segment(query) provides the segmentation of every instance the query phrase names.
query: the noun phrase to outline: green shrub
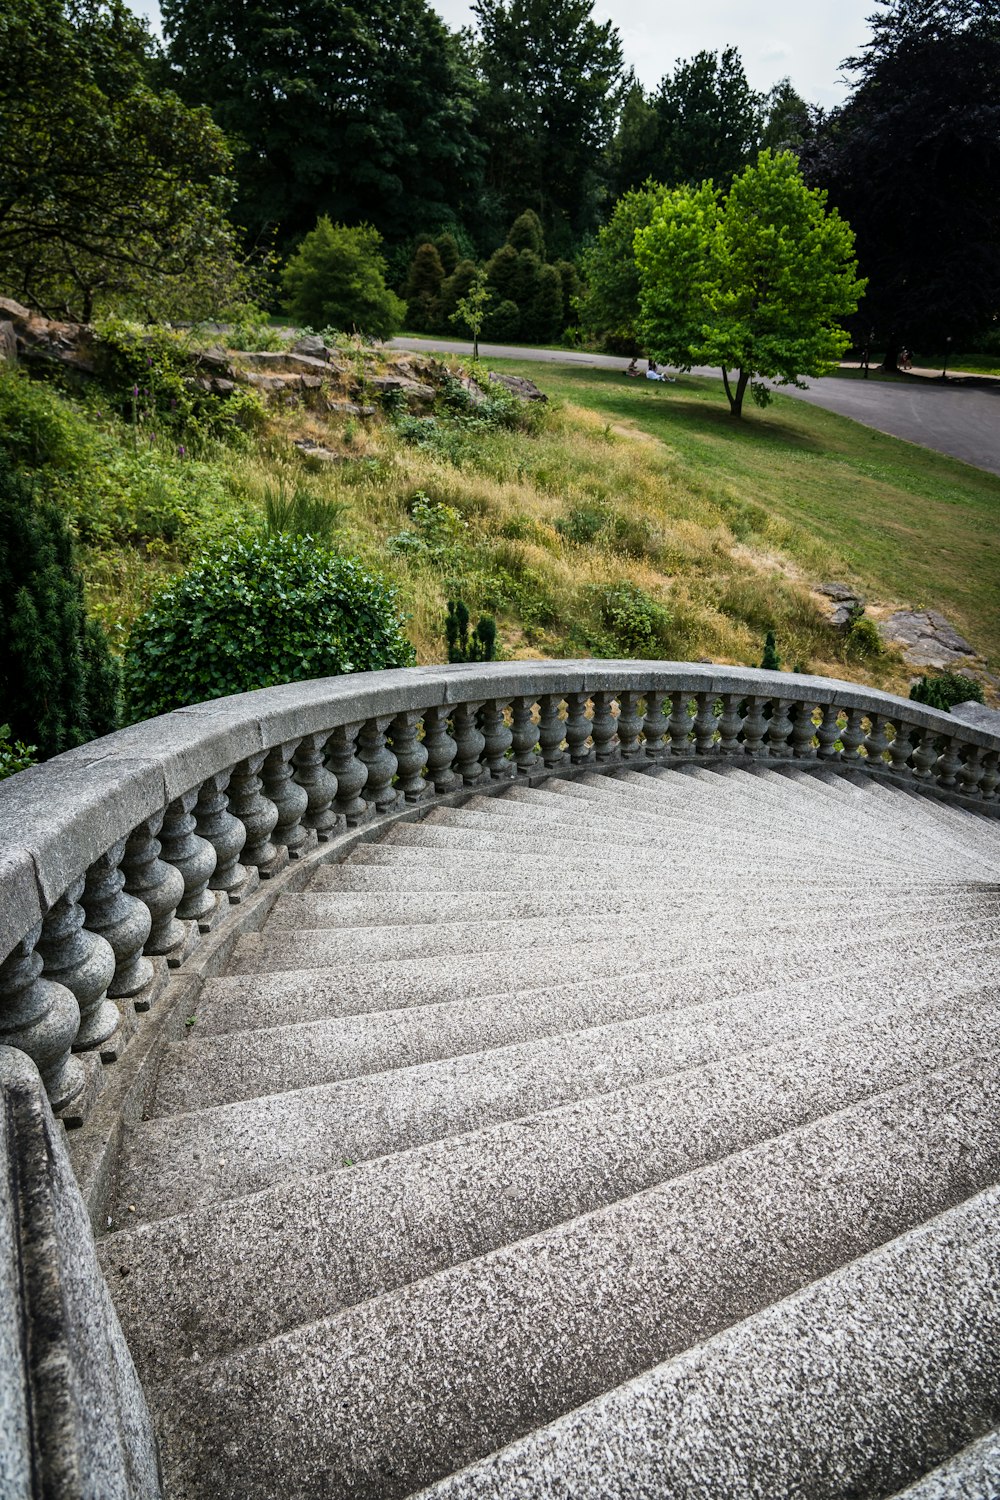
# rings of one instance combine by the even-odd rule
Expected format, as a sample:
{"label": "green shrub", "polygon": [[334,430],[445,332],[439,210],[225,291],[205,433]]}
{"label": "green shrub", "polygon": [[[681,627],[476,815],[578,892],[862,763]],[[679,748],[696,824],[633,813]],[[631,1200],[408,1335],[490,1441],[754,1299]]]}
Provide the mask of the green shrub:
{"label": "green shrub", "polygon": [[846,636],[847,649],[852,656],[862,660],[876,658],[884,654],[884,644],[875,622],[864,614],[862,606],[859,612],[853,613],[849,621]]}
{"label": "green shrub", "polygon": [[10,725],[0,725],[0,781],[30,767],[36,763],[35,756],[37,746],[27,745],[20,741],[12,741],[10,737]]}
{"label": "green shrub", "polygon": [[333,224],[327,216],[320,217],[315,228],[306,235],[280,275],[286,313],[297,321],[315,328],[356,329],[380,339],[391,337],[402,327],[406,306],[385,284],[386,265],[380,249],[382,236],[368,224],[355,227]]}
{"label": "green shrub", "polygon": [[134,626],[124,660],[127,706],[133,719],[163,713],[180,706],[291,681],[412,664],[414,653],[403,633],[394,590],[381,579],[367,574],[356,561],[316,544],[311,538],[283,535],[242,537],[212,546],[185,575],[164,590]]}
{"label": "green shrub", "polygon": [[88,457],[95,446],[93,435],[84,417],[69,400],[47,385],[32,380],[23,372],[0,365],[0,435],[5,449],[14,464],[33,469],[47,467],[64,471],[72,470]]}
{"label": "green shrub", "polygon": [[615,650],[641,658],[656,658],[664,654],[669,645],[672,614],[665,606],[654,600],[635,584],[623,583],[603,587],[598,593],[598,605],[602,624],[611,635]]}
{"label": "green shrub", "polygon": [[979,682],[962,674],[946,672],[938,675],[924,675],[911,687],[909,695],[911,700],[947,712],[957,704],[969,701],[984,703],[983,689]]}
{"label": "green shrub", "polygon": [[72,538],[63,516],[54,504],[38,501],[0,448],[0,700],[12,739],[37,747],[43,759],[117,728],[119,704],[119,672],[100,625],[86,618],[81,579],[74,560]]}

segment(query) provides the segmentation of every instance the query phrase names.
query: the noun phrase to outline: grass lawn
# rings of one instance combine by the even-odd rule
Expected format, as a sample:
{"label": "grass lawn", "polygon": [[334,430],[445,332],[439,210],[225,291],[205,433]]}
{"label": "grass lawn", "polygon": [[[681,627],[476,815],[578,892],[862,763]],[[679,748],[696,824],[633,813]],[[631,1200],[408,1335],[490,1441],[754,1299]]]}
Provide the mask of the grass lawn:
{"label": "grass lawn", "polygon": [[809,568],[809,540],[821,543],[848,578],[859,582],[872,599],[941,610],[995,665],[1000,659],[1000,479],[957,461],[860,426],[848,419],[778,395],[767,410],[748,409],[742,422],[732,421],[719,381],[682,376],[673,386],[627,381],[618,372],[507,363],[503,367],[537,381],[548,394],[595,413],[615,427],[628,426],[661,442],[680,485],[719,501],[763,508],[793,525],[782,544]]}

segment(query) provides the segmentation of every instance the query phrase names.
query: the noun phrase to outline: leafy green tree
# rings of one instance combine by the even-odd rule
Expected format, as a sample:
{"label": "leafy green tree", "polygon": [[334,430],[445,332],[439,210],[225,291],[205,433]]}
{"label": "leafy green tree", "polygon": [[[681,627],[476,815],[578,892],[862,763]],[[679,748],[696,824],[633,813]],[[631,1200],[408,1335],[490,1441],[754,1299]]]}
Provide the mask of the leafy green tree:
{"label": "leafy green tree", "polygon": [[[820,376],[836,362],[850,341],[839,322],[853,313],[865,284],[857,280],[851,227],[825,205],[825,193],[806,187],[794,156],[763,151],[757,163],[736,178],[724,200],[711,183],[671,190],[654,208],[651,224],[636,234],[636,255],[640,276],[641,330],[653,357],[687,370],[695,363],[720,365],[732,415],[741,416],[746,387],[753,381],[754,396],[763,403],[768,394],[759,377],[797,385],[803,375]],[[730,386],[729,371],[737,371],[736,387]]]}
{"label": "leafy green tree", "polygon": [[385,285],[385,262],[381,252],[381,235],[369,225],[350,227],[335,225],[323,215],[295,252],[282,272],[281,283],[287,314],[302,324],[319,328],[355,329],[378,338],[390,338],[402,324],[406,305]]}
{"label": "leafy green tree", "polygon": [[757,154],[763,127],[764,99],[748,85],[741,58],[737,50],[729,47],[720,54],[703,51],[690,60],[678,63],[673,74],[663,78],[655,103],[659,126],[657,148],[660,163],[651,170],[656,179],[669,185],[694,184],[710,179],[723,186]]}
{"label": "leafy green tree", "polygon": [[[479,339],[490,310],[492,295],[485,269],[473,267],[473,274],[464,293],[457,297],[454,310],[450,316],[451,322],[465,328],[473,338],[473,358],[479,360]],[[456,271],[455,282],[463,266],[471,266],[472,262],[462,262]]]}
{"label": "leafy green tree", "polygon": [[407,308],[407,324],[411,329],[431,331],[437,326],[439,315],[441,294],[445,278],[445,271],[436,245],[428,242],[419,246],[412,261],[404,290],[404,297]]}
{"label": "leafy green tree", "polygon": [[579,236],[596,227],[602,190],[603,154],[611,138],[619,106],[622,71],[621,40],[612,23],[594,21],[592,0],[477,0],[473,7],[479,30],[478,70],[483,84],[478,124],[487,148],[486,189],[494,209],[493,230],[527,205],[539,215],[550,249],[563,254]]}
{"label": "leafy green tree", "polygon": [[426,0],[371,0],[362,8],[341,0],[260,0],[250,7],[242,0],[162,0],[162,14],[172,78],[184,97],[210,106],[219,125],[245,144],[238,160],[239,215],[255,238],[278,228],[279,243],[286,246],[312,228],[318,213],[346,223],[371,222],[393,245],[408,241],[416,224],[431,231],[461,222],[480,200],[483,152],[473,129],[475,84],[461,39],[449,31]]}
{"label": "leafy green tree", "polygon": [[900,346],[942,345],[949,336],[957,342],[991,325],[1000,315],[1000,29],[1000,0],[878,0],[869,43],[844,65],[856,78],[855,90],[843,107],[827,117],[801,156],[809,180],[823,185],[856,230],[860,265],[869,282],[856,325],[862,339],[871,331],[887,350],[886,366],[895,369]]}
{"label": "leafy green tree", "polygon": [[9,739],[29,743],[44,759],[118,727],[119,675],[100,625],[86,618],[81,577],[75,565],[71,534],[57,506],[35,500],[28,486],[0,450],[0,695]]}
{"label": "leafy green tree", "polygon": [[580,321],[586,332],[615,351],[636,356],[642,351],[639,330],[640,308],[640,278],[634,250],[637,231],[647,228],[652,220],[654,210],[668,192],[665,188],[650,183],[641,189],[625,194],[615,206],[609,221],[599,232],[595,241],[583,252],[582,263],[585,290],[580,303]]}
{"label": "leafy green tree", "polygon": [[132,629],[124,662],[127,703],[132,718],[148,717],[184,705],[285,682],[411,664],[415,653],[403,633],[395,592],[380,577],[366,573],[357,562],[318,543],[313,536],[281,535],[221,542],[204,554],[183,577],[166,587]]}
{"label": "leafy green tree", "polygon": [[814,135],[819,112],[800,96],[787,77],[774,85],[765,99],[765,120],[760,141],[761,147],[776,152],[791,150],[797,151]]}
{"label": "leafy green tree", "polygon": [[122,0],[0,0],[0,278],[5,288],[33,307],[87,321],[103,306],[128,306],[147,316],[210,316],[246,297],[250,287],[227,211],[232,193],[230,148],[207,110],[189,108],[172,92],[150,86],[153,46],[147,30]]}

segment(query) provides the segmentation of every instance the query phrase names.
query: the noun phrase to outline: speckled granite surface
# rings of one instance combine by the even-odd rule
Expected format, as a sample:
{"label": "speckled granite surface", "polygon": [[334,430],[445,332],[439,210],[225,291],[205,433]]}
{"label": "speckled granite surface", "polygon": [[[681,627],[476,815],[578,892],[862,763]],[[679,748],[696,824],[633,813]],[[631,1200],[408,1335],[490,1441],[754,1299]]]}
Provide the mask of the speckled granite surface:
{"label": "speckled granite surface", "polygon": [[147,1112],[127,1141],[101,1261],[156,1414],[169,1500],[407,1496],[429,1485],[435,1498],[882,1499],[952,1459],[1000,1419],[1000,1199],[1000,825],[868,781],[746,767],[557,780],[433,812],[319,871],[307,893],[281,898],[263,933],[242,939],[228,975],[206,983],[190,1035],[168,1047]]}

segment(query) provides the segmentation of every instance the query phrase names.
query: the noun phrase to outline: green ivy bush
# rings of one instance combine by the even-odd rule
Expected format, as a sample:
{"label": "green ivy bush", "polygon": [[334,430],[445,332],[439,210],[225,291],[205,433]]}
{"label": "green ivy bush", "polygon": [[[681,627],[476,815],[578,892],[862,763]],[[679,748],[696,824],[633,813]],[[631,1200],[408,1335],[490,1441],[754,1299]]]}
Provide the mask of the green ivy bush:
{"label": "green ivy bush", "polygon": [[11,740],[10,725],[0,725],[0,781],[30,767],[36,763],[35,758],[37,747],[33,745],[28,745],[18,740]]}
{"label": "green ivy bush", "polygon": [[669,655],[673,617],[668,608],[652,598],[636,585],[625,583],[600,587],[593,594],[601,624],[609,639],[595,641],[595,647],[603,655],[619,654],[645,659],[655,659]]}
{"label": "green ivy bush", "polygon": [[167,587],[134,626],[125,655],[124,670],[127,708],[132,719],[148,717],[188,704],[287,682],[412,664],[415,652],[403,633],[394,589],[351,559],[317,543],[310,536],[251,534],[213,545],[183,577]]}

